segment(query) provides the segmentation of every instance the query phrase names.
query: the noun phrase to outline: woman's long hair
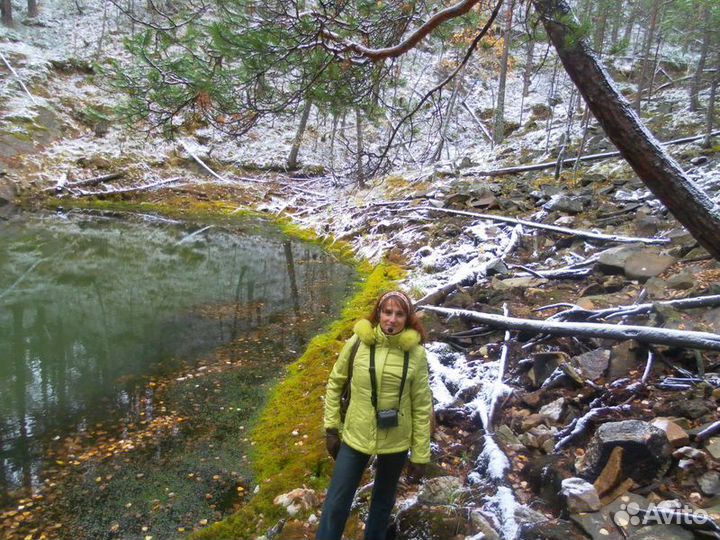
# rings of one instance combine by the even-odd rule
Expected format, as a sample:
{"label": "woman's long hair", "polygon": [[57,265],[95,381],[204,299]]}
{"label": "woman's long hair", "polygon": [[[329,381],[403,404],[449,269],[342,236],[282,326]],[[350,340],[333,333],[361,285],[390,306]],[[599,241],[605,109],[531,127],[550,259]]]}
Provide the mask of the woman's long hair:
{"label": "woman's long hair", "polygon": [[405,328],[411,328],[417,331],[421,339],[421,344],[427,340],[427,332],[424,327],[414,308],[412,301],[407,294],[400,291],[391,291],[384,294],[379,297],[371,314],[368,318],[374,327],[378,325],[380,320],[380,312],[384,304],[390,301],[394,301],[405,313],[407,317],[406,321]]}

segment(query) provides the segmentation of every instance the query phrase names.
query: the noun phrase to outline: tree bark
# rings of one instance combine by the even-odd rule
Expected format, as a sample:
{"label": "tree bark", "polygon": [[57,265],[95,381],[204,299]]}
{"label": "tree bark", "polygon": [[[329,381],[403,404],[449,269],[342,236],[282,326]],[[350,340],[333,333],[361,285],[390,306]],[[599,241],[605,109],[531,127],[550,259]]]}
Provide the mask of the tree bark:
{"label": "tree bark", "polygon": [[498,94],[493,129],[493,140],[495,144],[500,144],[504,138],[505,127],[504,118],[504,109],[509,52],[511,40],[512,25],[514,6],[514,1],[507,6],[506,21],[506,25],[504,34],[502,54],[498,85]]}
{"label": "tree bark", "polygon": [[650,51],[655,35],[660,7],[660,0],[653,0],[650,18],[649,27],[647,31],[643,42],[642,57],[642,67],[640,77],[638,81],[638,86],[634,104],[635,110],[639,116],[641,109],[642,97],[646,87],[651,62],[650,57]]}
{"label": "tree bark", "polygon": [[4,25],[12,27],[13,25],[12,11],[12,7],[11,0],[0,0],[0,11],[2,22]]}
{"label": "tree bark", "polygon": [[593,37],[593,44],[596,53],[602,55],[604,48],[604,44],[607,25],[609,6],[608,0],[604,0],[596,3],[596,10],[594,20],[595,31]]}
{"label": "tree bark", "polygon": [[690,89],[690,110],[694,112],[700,109],[699,98],[698,96],[702,80],[702,76],[706,61],[711,37],[711,29],[712,23],[710,15],[710,6],[706,5],[703,11],[704,30],[700,56]]}
{"label": "tree bark", "polygon": [[37,4],[37,0],[28,0],[28,18],[32,18],[37,17],[39,13]]}
{"label": "tree bark", "polygon": [[610,42],[611,47],[617,45],[619,34],[621,22],[624,14],[623,5],[623,0],[615,0],[613,4],[613,8],[612,22]]}
{"label": "tree bark", "polygon": [[715,72],[711,86],[709,98],[706,113],[706,135],[703,140],[702,146],[705,148],[711,148],[711,139],[715,115],[715,102],[717,87],[720,82],[720,64],[718,70]]}
{"label": "tree bark", "polygon": [[603,129],[642,181],[674,216],[713,257],[720,260],[720,210],[703,190],[689,179],[676,161],[669,156],[631,108],[603,67],[599,63],[584,39],[577,39],[578,24],[565,0],[533,0],[546,30],[562,61],[565,68]]}
{"label": "tree bark", "polygon": [[356,132],[357,154],[356,158],[358,186],[362,189],[366,188],[364,171],[362,158],[364,150],[360,108],[356,108],[355,112],[356,114]]}
{"label": "tree bark", "polygon": [[302,139],[312,107],[312,102],[308,99],[305,104],[300,121],[287,162],[287,168],[294,171],[297,167],[297,160],[300,146]]}
{"label": "tree bark", "polygon": [[622,40],[629,45],[632,33],[639,10],[639,0],[635,0],[633,1],[629,1],[626,9],[630,9],[630,15],[625,26]]}

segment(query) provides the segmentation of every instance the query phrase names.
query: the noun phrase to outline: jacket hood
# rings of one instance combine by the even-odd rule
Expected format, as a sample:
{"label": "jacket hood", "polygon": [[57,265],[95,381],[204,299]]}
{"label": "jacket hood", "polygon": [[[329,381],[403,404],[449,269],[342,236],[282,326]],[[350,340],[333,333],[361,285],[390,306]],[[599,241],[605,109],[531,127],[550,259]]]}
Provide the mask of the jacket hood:
{"label": "jacket hood", "polygon": [[409,351],[421,343],[421,335],[415,330],[411,328],[407,328],[396,335],[389,336],[384,333],[379,325],[373,327],[369,320],[363,319],[356,323],[353,330],[362,342],[369,346],[374,344],[399,347],[402,351]]}

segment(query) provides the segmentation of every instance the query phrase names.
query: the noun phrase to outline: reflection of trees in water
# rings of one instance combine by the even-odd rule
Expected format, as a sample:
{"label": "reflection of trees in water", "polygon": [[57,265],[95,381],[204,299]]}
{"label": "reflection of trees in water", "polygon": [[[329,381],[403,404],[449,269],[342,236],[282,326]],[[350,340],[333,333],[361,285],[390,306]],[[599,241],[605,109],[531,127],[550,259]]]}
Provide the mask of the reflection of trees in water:
{"label": "reflection of trees in water", "polygon": [[[218,230],[177,246],[174,239],[187,236],[185,231],[173,227],[159,230],[118,221],[97,230],[85,223],[77,230],[63,231],[61,226],[43,224],[37,234],[23,233],[24,246],[7,250],[0,263],[0,290],[4,290],[31,266],[34,270],[0,301],[0,337],[0,358],[8,358],[0,366],[0,499],[14,486],[29,486],[43,477],[38,468],[47,438],[85,430],[96,422],[139,413],[146,403],[141,378],[152,371],[178,369],[180,360],[189,360],[247,331],[279,322],[291,312],[297,319],[317,318],[343,292],[353,273],[307,245],[255,236],[240,237]],[[276,346],[296,348],[307,340],[296,332],[305,325],[287,325],[296,329],[276,336]],[[52,262],[35,265],[36,261],[71,245],[78,246]],[[202,313],[204,307],[222,304],[229,308],[212,317]]]}

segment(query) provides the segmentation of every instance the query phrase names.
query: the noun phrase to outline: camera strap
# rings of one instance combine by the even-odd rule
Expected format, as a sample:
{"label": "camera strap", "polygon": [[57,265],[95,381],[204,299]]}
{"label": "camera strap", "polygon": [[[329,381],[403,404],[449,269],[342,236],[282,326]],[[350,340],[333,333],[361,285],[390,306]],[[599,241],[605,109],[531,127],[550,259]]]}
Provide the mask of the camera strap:
{"label": "camera strap", "polygon": [[[375,346],[374,344],[370,346],[370,357],[369,370],[372,389],[371,402],[377,412],[377,386],[375,362]],[[409,358],[410,354],[409,351],[404,351],[404,358],[402,375],[400,385],[398,403],[398,409],[399,409],[409,366]]]}

